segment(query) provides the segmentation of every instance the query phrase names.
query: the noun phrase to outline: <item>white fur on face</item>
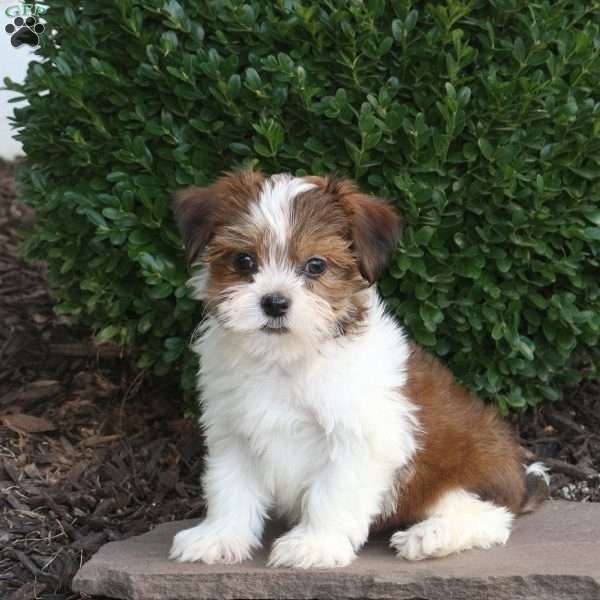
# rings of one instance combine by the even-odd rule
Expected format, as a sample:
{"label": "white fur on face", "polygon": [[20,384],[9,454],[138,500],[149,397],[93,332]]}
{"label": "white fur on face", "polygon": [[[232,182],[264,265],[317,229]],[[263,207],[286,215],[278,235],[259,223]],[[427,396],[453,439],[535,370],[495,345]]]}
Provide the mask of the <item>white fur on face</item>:
{"label": "white fur on face", "polygon": [[[275,350],[288,360],[300,354],[312,351],[320,341],[333,337],[337,331],[337,319],[331,307],[324,299],[313,293],[307,288],[305,278],[298,270],[298,265],[291,264],[288,257],[288,248],[292,227],[292,212],[294,199],[300,194],[312,189],[316,186],[303,179],[285,175],[275,175],[265,181],[259,199],[250,205],[249,224],[263,232],[268,242],[269,254],[251,281],[239,283],[225,290],[222,295],[222,299],[215,307],[217,318],[223,327],[233,332],[245,335],[241,341],[247,352],[264,355]],[[275,319],[267,316],[260,307],[263,296],[279,292],[289,300],[290,308],[284,317]],[[203,299],[211,265],[207,265],[188,282],[193,289],[194,298]],[[280,330],[286,333],[273,333],[265,332],[266,327]]]}
{"label": "white fur on face", "polygon": [[300,194],[315,188],[316,186],[301,178],[297,178],[286,174],[279,174],[266,180],[257,203],[252,205],[251,214],[251,219],[254,224],[268,231],[272,239],[271,248],[274,253],[278,250],[284,249],[288,242],[291,231],[292,205],[294,199]]}
{"label": "white fur on face", "polygon": [[[282,349],[289,348],[289,352],[311,351],[321,340],[330,338],[335,334],[336,318],[329,304],[323,299],[309,291],[305,285],[304,278],[293,270],[290,266],[271,262],[261,267],[251,283],[244,283],[229,290],[225,298],[216,308],[219,320],[224,327],[234,332],[246,334],[245,344],[248,349],[253,348],[262,354],[274,345]],[[261,300],[265,295],[277,292],[289,299],[291,305],[283,318],[275,319],[268,317],[261,309]],[[285,328],[286,333],[266,333],[263,328],[273,325]]]}

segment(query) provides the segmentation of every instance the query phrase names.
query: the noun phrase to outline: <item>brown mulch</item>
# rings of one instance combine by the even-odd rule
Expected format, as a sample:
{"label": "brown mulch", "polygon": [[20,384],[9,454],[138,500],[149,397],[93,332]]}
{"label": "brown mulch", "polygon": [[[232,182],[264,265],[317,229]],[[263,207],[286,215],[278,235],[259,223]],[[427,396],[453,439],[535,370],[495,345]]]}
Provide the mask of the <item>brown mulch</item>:
{"label": "brown mulch", "polygon": [[28,264],[20,257],[18,228],[32,224],[34,216],[31,210],[14,202],[13,165],[0,163],[0,596],[4,600],[72,600],[80,596],[69,591],[71,580],[79,566],[104,543],[144,532],[161,522],[202,515],[199,481],[202,465],[202,440],[192,421],[182,418],[181,394],[177,387],[133,370],[127,358],[113,345],[95,345],[87,329],[75,326],[53,313],[44,264]]}
{"label": "brown mulch", "polygon": [[[14,202],[13,165],[0,162],[0,598],[8,600],[73,600],[80,597],[70,591],[70,582],[78,567],[106,542],[141,533],[162,522],[199,516],[202,512],[198,481],[202,466],[202,440],[192,420],[184,418],[178,387],[134,370],[127,357],[112,345],[95,345],[88,330],[52,313],[53,301],[48,292],[44,264],[28,264],[20,257],[18,228],[30,226],[36,218],[31,210]],[[552,495],[573,500],[600,501],[600,385],[586,384],[566,392],[566,401],[514,419],[526,447],[552,467]]]}
{"label": "brown mulch", "polygon": [[564,399],[560,404],[554,405],[546,404],[542,407],[513,419],[521,438],[523,444],[531,453],[531,459],[541,460],[550,468],[552,497],[568,500],[600,502],[600,383],[587,382],[577,387],[564,390]]}

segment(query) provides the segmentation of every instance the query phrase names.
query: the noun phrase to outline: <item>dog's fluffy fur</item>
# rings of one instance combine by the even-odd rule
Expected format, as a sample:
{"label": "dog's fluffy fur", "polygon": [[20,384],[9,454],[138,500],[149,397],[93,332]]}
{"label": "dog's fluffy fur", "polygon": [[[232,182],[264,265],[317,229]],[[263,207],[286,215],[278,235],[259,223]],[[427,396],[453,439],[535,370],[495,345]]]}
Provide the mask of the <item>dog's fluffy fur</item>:
{"label": "dog's fluffy fur", "polygon": [[[318,177],[298,178],[285,174],[268,177],[250,170],[226,175],[208,188],[188,188],[176,197],[175,214],[191,262],[200,268],[190,282],[197,297],[203,301],[208,315],[198,330],[193,347],[200,357],[199,389],[208,454],[203,482],[207,503],[207,517],[197,526],[176,534],[170,556],[180,561],[237,562],[248,558],[260,544],[265,520],[270,513],[288,518],[293,528],[274,543],[268,564],[289,567],[335,567],[349,564],[372,530],[398,529],[391,537],[391,545],[402,558],[417,560],[507,542],[514,515],[535,509],[547,495],[546,471],[539,464],[524,470],[520,448],[496,413],[454,382],[452,375],[438,361],[408,341],[399,325],[386,313],[373,284],[395,246],[400,232],[400,218],[390,205],[360,193],[350,182]],[[290,304],[285,314],[269,317],[261,307],[262,298],[276,292]],[[317,275],[306,271],[307,261],[315,256],[325,261],[326,269]],[[241,253],[252,257],[254,268],[243,270],[236,261]]]}

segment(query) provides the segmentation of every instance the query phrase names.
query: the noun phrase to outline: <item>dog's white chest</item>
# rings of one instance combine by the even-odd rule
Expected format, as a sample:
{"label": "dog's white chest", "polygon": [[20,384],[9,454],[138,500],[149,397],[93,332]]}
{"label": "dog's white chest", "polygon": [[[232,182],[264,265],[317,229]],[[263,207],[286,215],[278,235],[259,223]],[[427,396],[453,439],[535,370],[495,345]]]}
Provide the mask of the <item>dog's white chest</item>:
{"label": "dog's white chest", "polygon": [[211,370],[205,385],[206,396],[202,422],[214,428],[216,423],[229,435],[234,435],[242,441],[269,493],[273,498],[276,510],[282,513],[295,513],[303,491],[331,456],[333,450],[330,437],[320,421],[319,411],[314,408],[319,404],[318,392],[319,386],[312,385],[301,368],[291,372],[279,367],[261,371],[252,369],[242,373],[240,368],[233,381],[230,373],[227,379],[229,389],[216,390],[225,385],[225,372],[219,377],[216,370]]}
{"label": "dog's white chest", "polygon": [[233,443],[240,447],[251,468],[263,485],[275,508],[284,513],[295,515],[306,490],[337,466],[353,470],[353,466],[367,463],[384,464],[386,472],[392,473],[405,464],[416,450],[413,430],[416,425],[413,407],[398,393],[405,380],[403,366],[407,350],[402,335],[389,320],[378,317],[365,335],[355,339],[333,340],[320,346],[319,350],[292,362],[273,352],[259,357],[249,348],[233,344],[217,326],[208,329],[196,348],[201,356],[200,388],[203,406],[201,420],[205,430],[209,448]]}

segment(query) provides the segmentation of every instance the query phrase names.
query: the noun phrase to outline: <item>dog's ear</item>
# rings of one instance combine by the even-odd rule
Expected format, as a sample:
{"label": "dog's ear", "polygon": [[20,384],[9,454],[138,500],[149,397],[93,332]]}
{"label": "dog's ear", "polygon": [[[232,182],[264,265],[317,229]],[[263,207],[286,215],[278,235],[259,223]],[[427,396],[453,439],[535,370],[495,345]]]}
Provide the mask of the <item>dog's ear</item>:
{"label": "dog's ear", "polygon": [[326,193],[333,195],[343,208],[350,219],[350,232],[353,248],[359,262],[359,267],[362,275],[370,283],[374,283],[381,274],[399,239],[402,227],[402,221],[396,209],[383,200],[364,194],[349,180],[337,180],[332,178],[312,176],[306,178],[319,187]]}
{"label": "dog's ear", "polygon": [[361,274],[370,283],[374,283],[380,276],[390,256],[396,247],[402,228],[402,221],[396,210],[385,201],[359,193],[355,193],[348,196],[346,200],[351,209],[352,236],[354,249],[358,258]]}
{"label": "dog's ear", "polygon": [[175,194],[173,209],[177,225],[185,246],[189,264],[197,261],[218,227],[231,220],[237,214],[246,210],[249,202],[253,199],[258,198],[265,176],[260,172],[247,168],[232,172],[227,172],[208,187],[189,187]]}
{"label": "dog's ear", "polygon": [[189,187],[175,194],[173,208],[176,222],[185,247],[188,261],[191,264],[197,260],[210,240],[215,229],[217,201],[215,186],[203,187]]}

